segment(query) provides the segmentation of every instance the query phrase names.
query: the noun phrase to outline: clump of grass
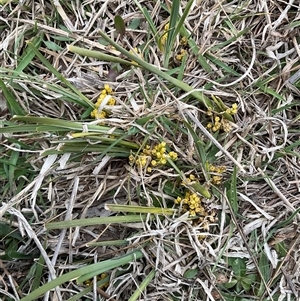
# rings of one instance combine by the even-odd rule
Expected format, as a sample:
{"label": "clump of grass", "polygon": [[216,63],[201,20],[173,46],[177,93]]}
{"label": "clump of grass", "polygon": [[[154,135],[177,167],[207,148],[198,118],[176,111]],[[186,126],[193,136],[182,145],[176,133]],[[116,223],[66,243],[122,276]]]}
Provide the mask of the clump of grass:
{"label": "clump of grass", "polygon": [[[297,208],[298,178],[297,159],[299,155],[297,85],[295,78],[287,82],[288,74],[296,72],[297,41],[284,40],[272,34],[275,29],[283,36],[288,32],[292,37],[297,23],[284,23],[297,18],[297,11],[293,5],[286,8],[268,1],[264,4],[271,14],[249,13],[250,3],[207,3],[201,6],[193,0],[186,2],[134,2],[115,7],[114,2],[98,3],[61,2],[46,7],[39,2],[29,7],[9,0],[0,9],[7,14],[9,22],[0,21],[2,43],[0,77],[0,87],[6,103],[1,112],[1,153],[0,157],[1,197],[1,259],[5,268],[2,277],[5,289],[0,291],[9,299],[33,300],[44,294],[44,300],[77,300],[81,298],[94,301],[98,296],[113,300],[165,299],[180,300],[250,300],[254,299],[267,300],[297,299],[298,284],[294,270],[299,240],[295,234],[299,213]],[[43,22],[26,19],[30,15],[47,17]]]}

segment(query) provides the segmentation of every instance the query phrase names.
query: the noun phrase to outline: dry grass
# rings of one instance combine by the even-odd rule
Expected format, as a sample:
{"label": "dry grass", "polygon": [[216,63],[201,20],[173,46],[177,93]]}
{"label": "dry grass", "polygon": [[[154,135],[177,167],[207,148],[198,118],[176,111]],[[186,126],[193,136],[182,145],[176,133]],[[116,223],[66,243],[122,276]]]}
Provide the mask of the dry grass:
{"label": "dry grass", "polygon": [[[140,247],[144,257],[110,271],[110,282],[105,292],[96,288],[85,294],[85,300],[128,300],[150,272],[155,269],[155,275],[137,300],[296,300],[300,297],[299,216],[300,189],[299,146],[299,85],[292,75],[298,72],[300,55],[299,42],[300,9],[297,1],[248,0],[244,1],[195,1],[184,25],[198,48],[186,47],[189,54],[184,66],[174,58],[181,48],[178,35],[169,66],[174,77],[182,77],[183,81],[208,97],[217,96],[229,107],[235,102],[240,106],[230,133],[207,132],[205,128],[210,118],[199,101],[155,75],[139,68],[123,67],[115,74],[111,70],[111,63],[73,54],[67,51],[67,45],[71,44],[117,56],[121,53],[107,45],[98,33],[101,29],[128,50],[139,46],[145,60],[163,70],[163,57],[143,15],[134,1],[56,1],[38,1],[11,1],[0,5],[0,78],[10,90],[20,109],[27,114],[81,122],[89,119],[89,107],[77,102],[74,95],[38,58],[28,51],[27,40],[39,37],[33,43],[50,63],[87,98],[94,103],[105,83],[113,87],[117,104],[111,108],[111,116],[104,123],[112,129],[118,129],[130,134],[126,139],[140,146],[165,140],[170,148],[178,153],[177,168],[188,177],[191,173],[198,176],[212,192],[212,198],[202,200],[208,213],[216,212],[219,220],[196,222],[190,219],[187,213],[149,219],[141,223],[97,225],[54,230],[44,229],[49,222],[112,216],[117,214],[104,208],[111,203],[161,207],[172,207],[177,191],[183,192],[178,172],[172,166],[154,169],[151,174],[130,166],[127,157],[104,155],[96,151],[41,156],[41,151],[49,150],[68,139],[70,132],[46,131],[5,133],[5,127],[13,125],[7,122],[17,111],[11,104],[7,105],[5,93],[0,94],[2,128],[0,164],[1,190],[1,254],[0,295],[3,300],[18,300],[41,285],[65,273],[87,264],[117,257]],[[226,172],[221,185],[213,186],[198,154],[193,134],[183,122],[187,121],[201,142],[208,162],[226,166]],[[160,36],[168,20],[171,1],[139,1],[140,5],[148,10]],[[44,300],[67,300],[83,290],[84,285],[70,281],[45,294]],[[114,16],[121,15],[127,27],[124,40],[115,34]],[[89,246],[94,242],[105,242],[111,240],[127,240],[127,245]],[[240,283],[243,277],[251,280],[251,287],[246,291]],[[99,146],[91,137],[91,145]],[[140,121],[145,117],[149,117],[145,123]],[[11,73],[12,69],[23,73]],[[186,3],[181,1],[182,10]]]}

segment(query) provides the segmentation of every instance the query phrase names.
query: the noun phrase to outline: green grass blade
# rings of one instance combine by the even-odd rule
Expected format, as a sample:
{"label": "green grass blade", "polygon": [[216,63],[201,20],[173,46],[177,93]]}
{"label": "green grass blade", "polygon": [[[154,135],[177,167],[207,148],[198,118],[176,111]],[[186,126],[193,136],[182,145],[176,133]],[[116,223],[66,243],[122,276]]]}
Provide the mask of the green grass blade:
{"label": "green grass blade", "polygon": [[255,85],[260,88],[260,90],[267,94],[268,94],[274,97],[283,102],[285,102],[285,99],[279,94],[274,90],[266,85],[266,83],[261,82],[257,82]]}
{"label": "green grass blade", "polygon": [[175,209],[165,208],[152,207],[142,206],[136,206],[122,205],[110,204],[106,204],[105,207],[108,210],[116,212],[121,212],[140,213],[156,214],[167,215],[173,215],[176,211]]}
{"label": "green grass blade", "polygon": [[159,39],[157,30],[155,25],[151,17],[151,16],[145,6],[144,8],[143,8],[138,0],[134,0],[134,2],[139,9],[141,11],[148,23],[150,30],[152,33],[156,41],[156,44],[159,45]]}
{"label": "green grass blade", "polygon": [[[15,173],[17,165],[18,160],[19,158],[20,152],[13,150],[12,150],[10,158],[10,162],[9,169],[8,178],[11,191],[15,191]],[[14,147],[15,148],[19,149],[21,147],[17,144],[15,144]]]}
{"label": "green grass blade", "polygon": [[[222,69],[226,71],[226,72],[235,76],[241,76],[241,74],[240,74],[223,62],[214,57],[213,55],[205,53],[205,57],[213,63],[218,66]],[[217,82],[219,81],[217,80],[216,80]]]}
{"label": "green grass blade", "polygon": [[175,29],[177,21],[179,14],[180,0],[173,0],[171,10],[169,24],[169,29],[167,32],[167,39],[165,43],[165,45],[163,45],[164,57],[164,61],[163,65],[165,69],[169,67],[169,61],[171,54],[172,56],[173,45],[176,38],[175,33]]}
{"label": "green grass blade", "polygon": [[[110,129],[112,128],[108,127],[99,125],[91,125],[89,124],[72,121],[68,121],[55,118],[44,117],[24,116],[20,116],[16,115],[11,119],[14,120],[21,121],[29,123],[34,123],[42,125],[47,125],[60,127],[69,130],[77,131],[82,130],[82,131],[86,128],[90,131],[92,131],[100,133],[107,134]],[[109,134],[113,135],[122,135],[125,133],[121,130],[117,129],[112,133]],[[2,130],[1,127],[0,130]]]}
{"label": "green grass blade", "polygon": [[[31,62],[35,56],[35,53],[31,51],[31,48],[27,45],[26,50],[25,48],[24,54],[20,57],[18,65],[14,71],[15,71],[15,74],[18,74],[24,70]],[[43,34],[42,34],[35,36],[31,41],[32,45],[38,49],[40,46],[43,39]]]}
{"label": "green grass blade", "polygon": [[72,91],[79,97],[78,101],[83,107],[87,107],[94,108],[94,104],[76,88],[58,72],[51,64],[34,45],[30,42],[29,41],[28,45],[33,52],[40,60],[49,70],[51,72],[63,83]]}
{"label": "green grass blade", "polygon": [[231,178],[230,177],[227,193],[227,197],[234,213],[236,213],[238,212],[238,208],[237,189],[237,168],[235,165],[234,168]]}
{"label": "green grass blade", "polygon": [[65,221],[49,223],[45,224],[46,229],[50,230],[55,229],[65,229],[71,227],[79,227],[97,225],[105,224],[118,223],[122,223],[131,222],[129,223],[137,222],[141,222],[146,220],[147,219],[147,215],[143,214],[145,215],[132,215],[124,216],[102,217],[90,218],[82,219]]}
{"label": "green grass blade", "polygon": [[8,105],[11,115],[15,115],[16,114],[21,115],[25,115],[25,113],[22,108],[15,99],[11,92],[6,86],[4,82],[0,79],[0,87],[3,93]]}
{"label": "green grass blade", "polygon": [[[168,81],[175,86],[178,86],[182,90],[186,92],[190,92],[190,95],[194,97],[200,101],[204,105],[208,108],[208,107],[215,108],[214,103],[207,97],[202,93],[194,90],[194,88],[183,82],[182,82],[175,78],[162,71],[154,65],[150,64],[146,62],[141,58],[133,54],[126,50],[121,46],[117,43],[112,40],[103,32],[99,30],[99,34],[108,42],[124,55],[135,62],[140,66],[145,69],[163,78]],[[70,44],[69,51],[76,53],[76,48]],[[91,51],[92,55],[98,56],[97,51]]]}
{"label": "green grass blade", "polygon": [[166,43],[164,53],[164,64],[163,64],[165,68],[168,68],[170,58],[173,52],[173,49],[175,41],[177,36],[184,24],[186,18],[194,1],[195,0],[189,0],[189,1],[186,5],[183,13],[178,22],[177,24],[177,22],[179,15],[180,0],[173,0],[172,2],[172,6],[169,25],[169,29]]}
{"label": "green grass blade", "polygon": [[145,289],[150,282],[151,282],[155,275],[155,270],[153,269],[145,278],[137,289],[133,294],[128,300],[129,301],[134,301],[138,300],[139,297]]}
{"label": "green grass blade", "polygon": [[108,271],[117,267],[127,264],[131,262],[139,259],[143,257],[143,253],[138,250],[135,251],[121,257],[107,260],[90,265],[70,272],[58,277],[55,279],[47,283],[30,293],[19,301],[31,301],[36,300],[40,296],[60,285],[74,279],[78,279],[78,281],[82,282],[95,276]]}
{"label": "green grass blade", "polygon": [[240,37],[246,33],[251,29],[249,28],[247,28],[241,31],[233,37],[227,40],[226,41],[214,46],[210,49],[213,53],[214,52],[220,49],[222,49],[226,46],[232,44],[230,43],[234,42]]}

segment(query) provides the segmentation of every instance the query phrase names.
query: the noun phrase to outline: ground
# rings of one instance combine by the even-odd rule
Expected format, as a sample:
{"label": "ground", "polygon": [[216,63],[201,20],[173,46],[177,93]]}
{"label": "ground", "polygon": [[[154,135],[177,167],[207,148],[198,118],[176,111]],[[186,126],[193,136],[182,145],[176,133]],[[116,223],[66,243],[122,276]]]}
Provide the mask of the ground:
{"label": "ground", "polygon": [[1,0],[0,5],[0,80],[1,138],[0,169],[1,184],[0,223],[0,300],[7,300],[236,300],[299,300],[300,283],[299,234],[300,170],[299,166],[300,52],[300,10],[298,1],[241,0],[149,1],[19,1]]}

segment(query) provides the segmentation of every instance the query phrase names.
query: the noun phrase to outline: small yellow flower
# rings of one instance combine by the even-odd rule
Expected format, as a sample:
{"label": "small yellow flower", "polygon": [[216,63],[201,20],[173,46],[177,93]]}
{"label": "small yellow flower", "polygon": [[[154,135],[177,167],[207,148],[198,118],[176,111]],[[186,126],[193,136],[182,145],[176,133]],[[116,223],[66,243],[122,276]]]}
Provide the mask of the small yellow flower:
{"label": "small yellow flower", "polygon": [[191,217],[196,216],[196,214],[195,210],[191,210],[190,212],[190,216],[193,216]]}
{"label": "small yellow flower", "polygon": [[157,165],[157,161],[156,160],[152,160],[151,163],[151,164],[153,167]]}
{"label": "small yellow flower", "polygon": [[107,84],[105,84],[104,87],[105,91],[107,94],[111,94],[113,91],[111,87]]}
{"label": "small yellow flower", "polygon": [[191,181],[195,181],[196,178],[195,175],[191,174],[190,173],[189,178]]}
{"label": "small yellow flower", "polygon": [[176,161],[178,157],[178,154],[176,152],[172,151],[170,152],[168,153],[170,154],[168,154],[171,159],[171,160]]}
{"label": "small yellow flower", "polygon": [[180,44],[184,46],[186,46],[188,42],[188,39],[186,37],[182,37],[180,40]]}
{"label": "small yellow flower", "polygon": [[213,115],[212,108],[210,107],[208,107],[208,111],[205,113],[209,116],[212,116]]}
{"label": "small yellow flower", "polygon": [[107,103],[107,104],[111,106],[115,105],[116,102],[114,98],[112,96]]}
{"label": "small yellow flower", "polygon": [[161,158],[159,161],[159,162],[161,165],[165,165],[167,162],[168,161],[164,158]]}

